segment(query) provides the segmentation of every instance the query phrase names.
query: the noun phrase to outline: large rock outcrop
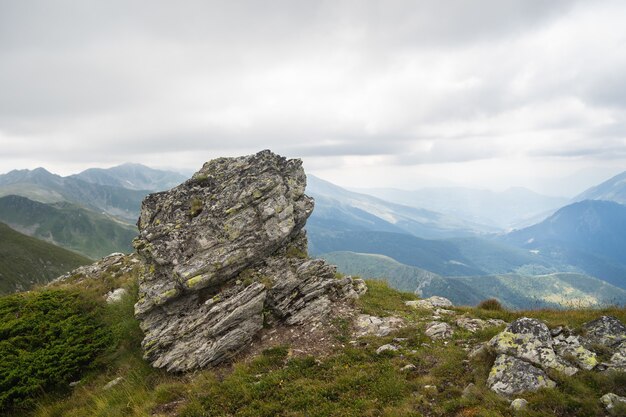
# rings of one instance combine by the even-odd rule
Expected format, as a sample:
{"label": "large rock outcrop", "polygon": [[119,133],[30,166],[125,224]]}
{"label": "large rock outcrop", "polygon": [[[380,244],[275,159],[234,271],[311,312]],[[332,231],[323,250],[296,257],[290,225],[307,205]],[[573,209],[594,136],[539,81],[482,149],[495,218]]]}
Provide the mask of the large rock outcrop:
{"label": "large rock outcrop", "polygon": [[303,227],[313,208],[313,200],[305,195],[306,178],[300,160],[288,160],[269,151],[263,151],[254,155],[235,158],[220,158],[207,162],[190,180],[171,190],[150,195],[144,200],[138,224],[140,234],[133,244],[146,267],[139,284],[139,300],[134,309],[145,335],[142,345],[147,358],[154,366],[172,371],[184,371],[217,364],[245,347],[265,325],[294,325],[321,320],[330,310],[334,300],[357,297],[364,284],[348,278],[335,279],[335,267],[307,257],[307,240]]}

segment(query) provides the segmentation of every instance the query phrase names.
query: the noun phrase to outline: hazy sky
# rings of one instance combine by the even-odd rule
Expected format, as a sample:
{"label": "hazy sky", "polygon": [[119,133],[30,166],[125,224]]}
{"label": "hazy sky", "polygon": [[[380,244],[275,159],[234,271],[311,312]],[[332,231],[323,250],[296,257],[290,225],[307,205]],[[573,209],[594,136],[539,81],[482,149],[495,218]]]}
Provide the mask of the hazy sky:
{"label": "hazy sky", "polygon": [[268,1],[60,1],[0,0],[0,172],[42,166],[64,175],[92,166],[106,167],[128,161],[192,171],[212,157],[245,154],[268,148],[287,156],[304,158],[306,170],[346,187],[390,186],[409,188],[440,184],[459,184],[492,189],[522,185],[546,192],[570,194],[626,168],[626,1],[493,0],[373,1],[308,0]]}

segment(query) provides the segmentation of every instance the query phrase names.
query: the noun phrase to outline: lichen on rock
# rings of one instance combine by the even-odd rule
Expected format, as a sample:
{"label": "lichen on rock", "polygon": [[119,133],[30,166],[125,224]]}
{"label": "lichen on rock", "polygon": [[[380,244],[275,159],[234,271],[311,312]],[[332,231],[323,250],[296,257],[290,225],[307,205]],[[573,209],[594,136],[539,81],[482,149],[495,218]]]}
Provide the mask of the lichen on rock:
{"label": "lichen on rock", "polygon": [[313,200],[304,194],[306,179],[300,160],[283,158],[269,151],[263,151],[254,155],[234,158],[220,158],[208,162],[186,182],[168,191],[149,195],[143,202],[138,225],[140,234],[133,244],[144,264],[144,270],[139,283],[139,300],[135,306],[135,313],[145,334],[143,345],[145,356],[154,366],[172,371],[184,371],[218,364],[244,348],[265,325],[295,325],[323,319],[335,300],[358,297],[364,290],[363,282],[349,277],[341,280],[335,279],[335,268],[321,260],[308,260],[306,235],[303,228],[313,209]]}

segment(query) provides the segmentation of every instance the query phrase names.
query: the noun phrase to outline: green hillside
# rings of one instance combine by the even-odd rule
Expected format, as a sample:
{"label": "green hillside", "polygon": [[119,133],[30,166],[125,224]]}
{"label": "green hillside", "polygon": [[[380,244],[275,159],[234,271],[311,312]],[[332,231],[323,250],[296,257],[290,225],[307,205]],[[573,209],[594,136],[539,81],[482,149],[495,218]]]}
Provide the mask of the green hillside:
{"label": "green hillside", "polygon": [[[137,265],[132,272],[115,275],[104,270],[105,279],[76,279],[25,295],[0,298],[0,317],[7,317],[0,337],[22,342],[24,355],[11,355],[10,345],[3,345],[9,352],[0,369],[0,375],[11,375],[18,384],[7,384],[5,403],[10,407],[4,415],[15,417],[81,417],[90,416],[113,417],[289,416],[294,417],[362,416],[411,417],[423,416],[450,417],[475,416],[514,417],[582,416],[603,417],[607,413],[598,398],[608,392],[626,395],[625,373],[582,371],[572,377],[554,373],[557,388],[521,394],[528,402],[528,409],[521,412],[511,410],[509,401],[490,391],[486,383],[494,358],[487,354],[470,356],[469,351],[488,340],[503,328],[495,327],[472,333],[457,328],[451,341],[432,341],[423,332],[431,313],[407,307],[404,303],[417,297],[389,288],[379,281],[368,281],[368,293],[354,303],[361,313],[401,317],[407,326],[384,337],[366,336],[353,343],[348,317],[338,315],[327,336],[328,345],[319,355],[303,354],[291,346],[275,341],[257,353],[235,357],[232,364],[185,374],[169,373],[151,367],[143,358],[141,343],[143,335],[135,318],[133,305],[137,300]],[[568,326],[578,331],[583,323],[608,314],[626,322],[626,310],[617,308],[572,310],[498,311],[453,307],[456,313],[484,319],[496,318],[511,321],[523,316],[538,318],[551,327]],[[106,305],[104,295],[113,288],[124,287],[130,291],[119,303]],[[400,352],[377,353],[377,348],[390,343],[400,344]],[[53,329],[46,333],[46,344],[35,342],[43,329]],[[27,313],[16,316],[16,309],[28,305]],[[45,312],[51,305],[56,308],[53,316]],[[64,362],[56,361],[62,348]],[[87,344],[71,343],[81,337]],[[53,379],[47,371],[52,368],[55,373]]]}
{"label": "green hillside", "polygon": [[111,218],[69,203],[46,204],[30,200],[24,197],[12,195],[0,198],[0,220],[13,228],[31,236],[41,239],[82,254],[94,259],[102,257],[114,252],[132,252],[131,241],[137,234],[136,228],[119,222]]}
{"label": "green hillside", "polygon": [[77,267],[91,262],[88,258],[46,242],[19,233],[0,222],[0,294],[7,294],[15,291],[28,289],[34,284],[47,282]]}
{"label": "green hillside", "polygon": [[552,307],[589,307],[626,304],[626,291],[600,280],[583,274],[571,273],[556,273],[540,275],[502,274],[480,276],[444,277],[422,269],[402,264],[386,256],[348,252],[333,252],[322,256],[330,262],[338,266],[340,271],[344,273],[384,279],[393,287],[405,291],[416,291],[425,297],[436,295],[447,297],[458,305],[475,305],[484,299],[496,298],[509,308],[522,309]]}

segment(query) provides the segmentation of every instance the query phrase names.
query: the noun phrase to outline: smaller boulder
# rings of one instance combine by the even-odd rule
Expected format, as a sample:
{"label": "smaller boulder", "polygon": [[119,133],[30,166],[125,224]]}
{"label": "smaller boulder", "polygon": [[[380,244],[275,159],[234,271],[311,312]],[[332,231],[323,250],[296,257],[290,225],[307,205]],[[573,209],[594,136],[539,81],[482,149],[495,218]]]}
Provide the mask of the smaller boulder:
{"label": "smaller boulder", "polygon": [[619,396],[613,393],[608,393],[601,397],[600,400],[609,414],[616,416],[620,415],[624,415],[623,412],[626,411],[626,397]]}
{"label": "smaller boulder", "polygon": [[356,335],[358,337],[369,335],[381,337],[387,336],[389,334],[393,331],[403,326],[404,322],[403,319],[394,316],[386,317],[378,317],[365,314],[361,314],[355,319]]}
{"label": "smaller boulder", "polygon": [[123,381],[125,379],[122,377],[118,377],[111,381],[106,384],[103,388],[103,390],[109,390],[117,385]]}
{"label": "smaller boulder", "polygon": [[436,340],[445,339],[449,339],[453,334],[453,330],[450,325],[444,322],[439,322],[436,321],[428,323],[425,332],[425,334],[432,339]]}
{"label": "smaller boulder", "polygon": [[487,323],[483,320],[477,318],[461,317],[455,321],[457,326],[467,330],[473,333],[486,327]]}
{"label": "smaller boulder", "polygon": [[508,396],[530,391],[535,391],[541,388],[552,388],[556,386],[555,382],[550,379],[544,371],[527,362],[505,354],[502,354],[497,357],[488,377],[487,383],[491,390],[501,395]]}
{"label": "smaller boulder", "polygon": [[394,352],[398,351],[399,349],[396,345],[390,344],[386,344],[381,346],[376,350],[377,355],[387,351]]}
{"label": "smaller boulder", "polygon": [[106,296],[106,303],[109,304],[120,302],[125,295],[129,293],[128,292],[127,290],[123,288],[119,288],[109,292]]}
{"label": "smaller boulder", "polygon": [[493,337],[488,343],[490,348],[498,354],[505,354],[532,363],[545,369],[553,369],[571,376],[576,373],[578,369],[570,365],[563,359],[556,354],[553,347],[553,339],[547,326],[542,322],[536,319],[523,317],[516,320],[507,326],[504,331]]}
{"label": "smaller boulder", "polygon": [[579,367],[586,370],[592,370],[598,363],[598,361],[595,353],[587,349],[581,344],[579,335],[578,337],[573,335],[566,337],[562,334],[554,339],[554,346],[556,351],[559,356],[574,363]]}
{"label": "smaller boulder", "polygon": [[609,370],[615,370],[623,372],[626,372],[626,341],[623,341],[617,348],[615,352],[610,359],[610,361],[607,365]]}
{"label": "smaller boulder", "polygon": [[528,401],[522,398],[516,398],[511,402],[510,407],[512,409],[516,411],[518,411],[526,409],[528,404]]}
{"label": "smaller boulder", "polygon": [[405,302],[405,305],[410,306],[415,308],[428,309],[434,309],[438,307],[453,307],[453,303],[448,299],[443,297],[437,296],[433,296],[426,299],[409,301]]}
{"label": "smaller boulder", "polygon": [[615,348],[620,345],[623,341],[626,341],[626,326],[616,318],[611,316],[603,316],[593,321],[583,325],[584,338],[583,336],[583,343],[589,348],[593,348],[594,345],[599,345],[610,348]]}

